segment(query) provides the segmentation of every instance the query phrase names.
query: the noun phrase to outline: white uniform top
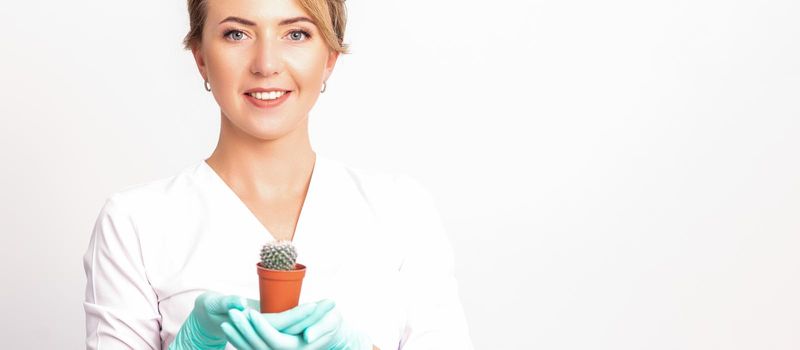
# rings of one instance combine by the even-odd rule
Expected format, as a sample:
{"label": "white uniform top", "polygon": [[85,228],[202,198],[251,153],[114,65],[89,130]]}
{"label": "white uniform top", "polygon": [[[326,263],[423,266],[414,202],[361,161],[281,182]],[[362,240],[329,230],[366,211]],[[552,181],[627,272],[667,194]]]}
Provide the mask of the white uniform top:
{"label": "white uniform top", "polygon": [[[344,321],[367,334],[379,349],[473,349],[454,274],[454,256],[432,196],[411,176],[351,167],[317,153],[315,165],[293,239],[298,251],[298,262],[308,266],[300,297],[300,304],[329,298],[335,301]],[[249,209],[204,160],[185,168],[173,176],[127,187],[109,196],[99,213],[83,260],[87,281],[84,306],[88,349],[166,349],[193,308],[195,297],[208,290],[259,299],[257,268],[261,247],[273,237]]]}

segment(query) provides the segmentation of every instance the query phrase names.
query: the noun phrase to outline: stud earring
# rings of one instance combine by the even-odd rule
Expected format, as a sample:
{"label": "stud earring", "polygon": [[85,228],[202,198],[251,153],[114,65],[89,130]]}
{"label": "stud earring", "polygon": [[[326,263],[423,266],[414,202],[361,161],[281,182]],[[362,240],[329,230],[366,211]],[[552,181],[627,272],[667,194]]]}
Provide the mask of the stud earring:
{"label": "stud earring", "polygon": [[205,89],[210,92],[211,90],[211,88],[209,84],[208,80],[205,80],[204,86],[205,84]]}

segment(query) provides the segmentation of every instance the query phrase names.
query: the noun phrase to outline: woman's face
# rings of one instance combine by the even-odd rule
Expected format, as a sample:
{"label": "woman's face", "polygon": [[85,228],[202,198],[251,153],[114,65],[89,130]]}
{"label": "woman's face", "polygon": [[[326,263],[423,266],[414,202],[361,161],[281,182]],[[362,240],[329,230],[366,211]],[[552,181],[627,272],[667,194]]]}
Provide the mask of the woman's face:
{"label": "woman's face", "polygon": [[[223,115],[236,127],[256,138],[265,139],[275,139],[294,130],[299,126],[307,124],[308,113],[319,96],[322,85],[331,73],[339,53],[329,49],[310,17],[292,0],[207,0],[207,14],[200,47],[192,51],[201,74],[209,83],[213,94],[221,109]],[[259,88],[289,91],[275,102],[283,101],[273,106],[262,106],[246,92]]]}

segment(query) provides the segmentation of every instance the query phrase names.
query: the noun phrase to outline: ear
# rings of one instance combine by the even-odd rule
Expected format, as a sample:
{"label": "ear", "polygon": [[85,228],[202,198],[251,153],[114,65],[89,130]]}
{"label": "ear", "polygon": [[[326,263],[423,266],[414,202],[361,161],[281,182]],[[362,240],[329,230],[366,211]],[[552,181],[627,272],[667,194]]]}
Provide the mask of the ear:
{"label": "ear", "polygon": [[192,48],[192,53],[199,71],[204,81],[208,79],[206,72],[206,65],[204,56],[201,45],[198,45]]}
{"label": "ear", "polygon": [[325,76],[324,81],[327,81],[330,76],[337,61],[340,53],[339,52],[334,50],[330,50],[330,52],[326,61],[325,70]]}

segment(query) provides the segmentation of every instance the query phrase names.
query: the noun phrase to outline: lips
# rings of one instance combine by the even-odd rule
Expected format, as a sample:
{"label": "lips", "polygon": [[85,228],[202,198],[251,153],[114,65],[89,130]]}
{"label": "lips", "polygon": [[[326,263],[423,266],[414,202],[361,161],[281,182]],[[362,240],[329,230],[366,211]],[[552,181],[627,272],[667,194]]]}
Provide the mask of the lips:
{"label": "lips", "polygon": [[291,95],[292,91],[280,90],[272,90],[275,91],[287,91],[283,95],[275,99],[271,100],[260,100],[256,98],[249,93],[244,94],[246,100],[256,107],[262,109],[271,109],[276,107],[282,104]]}
{"label": "lips", "polygon": [[263,88],[265,87],[256,87],[258,88],[253,88],[245,91],[247,94],[255,92],[263,92],[282,91],[290,91],[292,90],[275,87]]}
{"label": "lips", "polygon": [[273,91],[269,92],[258,92],[246,93],[246,94],[261,100],[273,100],[281,96],[286,93],[288,92],[285,91]]}

